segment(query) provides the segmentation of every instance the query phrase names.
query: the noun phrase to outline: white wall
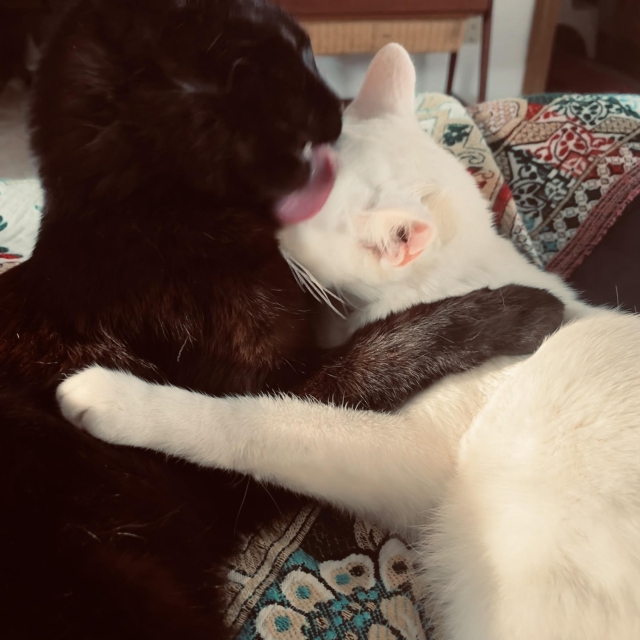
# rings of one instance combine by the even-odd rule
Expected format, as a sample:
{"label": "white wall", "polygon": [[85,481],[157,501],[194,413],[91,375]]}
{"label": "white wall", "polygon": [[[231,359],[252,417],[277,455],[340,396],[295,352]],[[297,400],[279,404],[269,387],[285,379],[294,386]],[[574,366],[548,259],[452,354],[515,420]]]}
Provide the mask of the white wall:
{"label": "white wall", "polygon": [[[530,30],[535,0],[494,0],[493,30],[487,94],[488,99],[517,96],[521,93]],[[342,56],[338,57],[318,57],[318,66],[321,72],[342,98],[351,98],[356,94],[370,60],[370,56]],[[454,89],[457,94],[470,103],[476,102],[479,73],[479,44],[465,44],[459,54]],[[445,92],[448,54],[414,55],[418,79],[418,91]]]}

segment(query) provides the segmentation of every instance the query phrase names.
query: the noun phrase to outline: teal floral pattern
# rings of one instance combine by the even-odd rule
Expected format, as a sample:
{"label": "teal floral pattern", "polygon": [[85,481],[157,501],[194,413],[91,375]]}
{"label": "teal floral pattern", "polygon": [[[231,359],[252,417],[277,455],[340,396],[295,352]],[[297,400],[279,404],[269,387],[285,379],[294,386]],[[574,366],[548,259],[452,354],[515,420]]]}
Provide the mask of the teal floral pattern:
{"label": "teal floral pattern", "polygon": [[[427,617],[417,604],[416,555],[400,539],[386,535],[377,527],[358,520],[344,520],[329,510],[317,513],[313,523],[313,533],[286,559],[279,572],[281,578],[272,582],[238,629],[238,640],[306,640],[310,638],[321,640],[427,640],[430,627]],[[320,559],[332,552],[333,543],[349,552],[337,559]]]}

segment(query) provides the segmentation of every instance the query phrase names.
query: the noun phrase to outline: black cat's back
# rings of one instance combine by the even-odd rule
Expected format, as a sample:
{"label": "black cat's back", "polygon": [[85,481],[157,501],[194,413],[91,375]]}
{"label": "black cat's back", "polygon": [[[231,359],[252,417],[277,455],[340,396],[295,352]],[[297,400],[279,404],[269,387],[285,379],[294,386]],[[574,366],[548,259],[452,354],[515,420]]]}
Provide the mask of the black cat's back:
{"label": "black cat's back", "polygon": [[[274,235],[273,201],[305,183],[311,170],[302,152],[306,145],[333,141],[340,132],[340,105],[309,63],[308,39],[283,12],[260,2],[200,0],[81,1],[64,20],[45,53],[36,82],[32,112],[33,142],[46,195],[41,231],[32,258],[0,278],[0,502],[0,636],[13,639],[226,638],[217,596],[224,577],[223,560],[237,533],[278,512],[259,485],[251,486],[240,514],[246,486],[227,473],[197,469],[149,452],[112,447],[93,439],[61,420],[52,393],[63,376],[95,362],[211,393],[239,393],[259,390],[267,376],[307,339],[307,301],[281,258]],[[281,509],[294,497],[280,495]]]}

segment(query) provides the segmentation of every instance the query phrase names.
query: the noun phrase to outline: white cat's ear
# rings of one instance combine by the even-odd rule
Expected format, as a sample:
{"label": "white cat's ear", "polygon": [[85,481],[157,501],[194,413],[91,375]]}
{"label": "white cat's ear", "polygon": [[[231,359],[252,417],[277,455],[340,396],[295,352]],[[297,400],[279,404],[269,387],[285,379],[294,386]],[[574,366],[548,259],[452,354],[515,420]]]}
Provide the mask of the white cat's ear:
{"label": "white cat's ear", "polygon": [[345,111],[345,115],[363,119],[370,119],[390,114],[405,115],[412,115],[414,111],[414,104],[416,84],[416,75],[414,66],[410,57],[406,50],[399,44],[392,43],[384,46],[375,56],[368,69],[361,89],[358,95]]}
{"label": "white cat's ear", "polygon": [[362,246],[376,256],[383,267],[403,267],[414,261],[432,243],[436,236],[436,227],[432,220],[421,215],[419,219],[415,217],[406,209],[400,208],[385,208],[371,211],[361,215],[356,221],[357,230]]}

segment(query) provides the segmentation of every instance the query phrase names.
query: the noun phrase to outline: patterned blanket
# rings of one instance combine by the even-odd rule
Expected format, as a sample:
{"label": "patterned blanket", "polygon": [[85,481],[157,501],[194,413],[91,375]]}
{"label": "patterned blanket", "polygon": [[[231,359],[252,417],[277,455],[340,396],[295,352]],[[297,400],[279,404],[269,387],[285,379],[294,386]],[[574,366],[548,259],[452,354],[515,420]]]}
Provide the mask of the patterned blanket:
{"label": "patterned blanket", "polygon": [[522,99],[499,100],[471,107],[466,114],[458,104],[442,96],[425,96],[418,111],[423,123],[457,156],[469,167],[492,206],[500,228],[536,265],[567,278],[598,243],[629,202],[640,193],[640,96],[582,95],[545,95]]}
{"label": "patterned blanket", "polygon": [[[545,96],[489,102],[465,110],[457,101],[444,95],[428,94],[417,98],[417,111],[422,127],[468,167],[494,210],[497,227],[535,264],[567,278],[590,251],[640,190],[640,96]],[[403,541],[359,520],[311,504],[296,513],[284,515],[241,543],[237,556],[230,559],[227,590],[227,620],[240,640],[425,640],[431,635],[428,617],[418,604],[414,582],[416,557]],[[7,268],[30,255],[39,221],[42,196],[37,181],[0,181],[0,262]]]}

